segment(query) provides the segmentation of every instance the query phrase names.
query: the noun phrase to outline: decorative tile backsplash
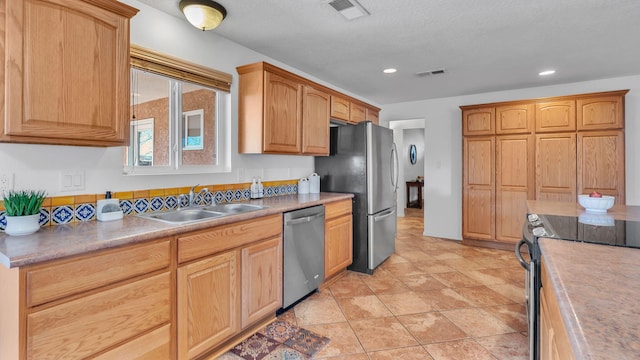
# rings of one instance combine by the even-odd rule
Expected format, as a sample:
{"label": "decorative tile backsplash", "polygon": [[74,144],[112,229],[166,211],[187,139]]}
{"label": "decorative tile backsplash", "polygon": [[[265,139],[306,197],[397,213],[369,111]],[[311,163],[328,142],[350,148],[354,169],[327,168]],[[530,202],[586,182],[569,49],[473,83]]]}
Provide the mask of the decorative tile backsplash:
{"label": "decorative tile backsplash", "polygon": [[[55,197],[45,199],[40,211],[40,225],[45,226],[66,224],[70,223],[92,221],[96,220],[96,201],[105,198],[104,194],[97,195],[86,195]],[[180,201],[185,207],[188,201],[187,197],[179,195],[189,194],[190,186],[180,188],[174,188],[119,192],[111,194],[113,198],[118,198],[120,207],[125,216],[148,212],[161,211],[175,209]],[[196,187],[195,192],[207,188],[209,193],[199,193],[194,200],[199,205],[211,204],[213,199],[217,203],[244,201],[250,199],[250,183],[242,183],[240,184],[231,184],[211,185]],[[297,194],[297,180],[263,182],[265,197],[293,194]],[[6,221],[4,204],[0,201],[0,230],[4,230],[6,226]]]}

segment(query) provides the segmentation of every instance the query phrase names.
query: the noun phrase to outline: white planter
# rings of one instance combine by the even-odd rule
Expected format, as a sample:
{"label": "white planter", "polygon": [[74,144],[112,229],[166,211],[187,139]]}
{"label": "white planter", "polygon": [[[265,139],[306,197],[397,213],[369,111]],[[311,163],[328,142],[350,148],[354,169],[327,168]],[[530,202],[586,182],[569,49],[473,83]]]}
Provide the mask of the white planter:
{"label": "white planter", "polygon": [[40,214],[34,214],[36,215],[20,216],[6,216],[7,224],[5,231],[8,235],[16,236],[25,235],[31,234],[36,232],[40,229],[39,220]]}

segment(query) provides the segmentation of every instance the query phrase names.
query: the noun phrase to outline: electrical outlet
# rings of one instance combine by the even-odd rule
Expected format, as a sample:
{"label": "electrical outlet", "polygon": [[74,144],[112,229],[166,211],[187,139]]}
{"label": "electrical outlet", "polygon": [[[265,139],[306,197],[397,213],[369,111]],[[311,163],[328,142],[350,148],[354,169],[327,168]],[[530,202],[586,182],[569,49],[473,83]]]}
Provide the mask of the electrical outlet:
{"label": "electrical outlet", "polygon": [[0,196],[4,194],[6,191],[10,191],[13,190],[14,174],[5,172],[4,173],[0,173]]}

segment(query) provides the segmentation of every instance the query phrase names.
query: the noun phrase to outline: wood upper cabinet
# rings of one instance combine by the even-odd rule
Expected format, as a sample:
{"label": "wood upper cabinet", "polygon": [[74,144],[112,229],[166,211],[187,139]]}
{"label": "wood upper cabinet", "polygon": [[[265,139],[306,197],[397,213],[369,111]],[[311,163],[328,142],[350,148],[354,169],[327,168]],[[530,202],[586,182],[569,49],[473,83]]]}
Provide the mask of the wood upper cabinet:
{"label": "wood upper cabinet", "polygon": [[549,132],[572,131],[576,131],[576,104],[575,100],[561,100],[557,101],[548,101],[536,103],[535,118],[536,132]]}
{"label": "wood upper cabinet", "polygon": [[366,120],[366,108],[363,104],[355,102],[352,101],[350,107],[350,113],[349,122],[352,123],[358,123],[363,121]]}
{"label": "wood upper cabinet", "polygon": [[558,134],[542,134],[536,135],[536,200],[548,200],[570,202],[577,202],[576,183],[576,133],[560,133]]}
{"label": "wood upper cabinet", "polygon": [[370,120],[371,121],[375,124],[379,124],[379,110],[369,107],[367,107],[366,110],[366,120]]}
{"label": "wood upper cabinet", "polygon": [[495,136],[486,137],[464,137],[463,144],[463,237],[480,240],[495,240]]}
{"label": "wood upper cabinet", "polygon": [[535,140],[533,135],[505,135],[496,137],[496,240],[516,244],[522,237],[522,225],[527,213],[526,200],[535,199],[535,155]]}
{"label": "wood upper cabinet", "polygon": [[577,117],[578,120],[577,125],[578,130],[598,130],[621,129],[624,127],[624,95],[627,91],[620,91],[610,95],[581,98],[576,99]]}
{"label": "wood upper cabinet", "polygon": [[333,118],[345,121],[350,121],[350,101],[345,98],[333,95],[331,97],[331,118]]}
{"label": "wood upper cabinet", "polygon": [[577,136],[577,174],[578,172],[577,184],[578,194],[588,194],[594,191],[597,191],[605,195],[615,196],[615,204],[625,204],[625,185],[624,132],[620,130],[606,131],[579,132]]}
{"label": "wood upper cabinet", "polygon": [[330,127],[330,96],[324,92],[314,89],[309,86],[304,86],[303,91],[303,109],[302,148],[302,153],[309,155],[329,155],[329,147],[330,141],[329,137]]}
{"label": "wood upper cabinet", "polygon": [[495,134],[495,107],[483,107],[481,108],[463,108],[462,112],[463,130],[463,135],[467,136],[472,135],[491,135]]}
{"label": "wood upper cabinet", "polygon": [[534,104],[512,104],[514,105],[498,106],[495,111],[496,121],[495,130],[496,134],[512,134],[531,133],[534,127],[535,113],[535,109]]}
{"label": "wood upper cabinet", "polygon": [[178,322],[178,359],[192,359],[215,346],[236,333],[239,328],[239,310],[238,305],[240,296],[239,289],[239,251],[233,250],[217,255],[178,268],[177,296]]}
{"label": "wood upper cabinet", "polygon": [[302,127],[302,86],[296,81],[269,72],[265,72],[265,93],[264,136],[263,151],[266,153],[300,153],[302,149],[301,143]]}
{"label": "wood upper cabinet", "polygon": [[245,328],[268,315],[273,313],[282,306],[282,269],[283,259],[282,238],[277,237],[241,249],[242,265],[242,316],[241,327]]}
{"label": "wood upper cabinet", "polygon": [[116,1],[67,1],[45,0],[36,1],[8,0],[5,3],[7,16],[4,49],[5,74],[4,83],[5,117],[4,130],[0,141],[11,142],[99,146],[119,146],[128,143],[129,121],[129,20],[138,10]]}
{"label": "wood upper cabinet", "polygon": [[325,271],[324,276],[325,280],[338,273],[343,270],[353,262],[353,247],[352,204],[352,200],[343,200],[332,203],[325,204],[325,240],[324,265]]}

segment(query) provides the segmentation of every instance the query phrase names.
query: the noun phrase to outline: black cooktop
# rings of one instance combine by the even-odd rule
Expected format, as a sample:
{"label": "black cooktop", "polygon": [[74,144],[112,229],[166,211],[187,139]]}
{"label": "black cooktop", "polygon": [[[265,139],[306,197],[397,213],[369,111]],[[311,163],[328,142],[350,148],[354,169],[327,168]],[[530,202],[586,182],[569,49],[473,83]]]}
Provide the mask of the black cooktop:
{"label": "black cooktop", "polygon": [[591,243],[636,248],[640,248],[640,221],[634,221],[616,220],[611,216],[606,214],[594,213],[587,213],[585,212],[578,217],[572,216],[542,215],[537,215],[538,219],[535,218],[535,214],[529,215],[524,227],[524,235],[527,240],[535,242],[540,237],[553,238]]}

